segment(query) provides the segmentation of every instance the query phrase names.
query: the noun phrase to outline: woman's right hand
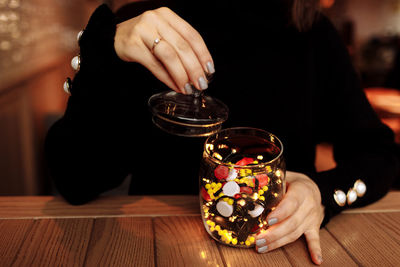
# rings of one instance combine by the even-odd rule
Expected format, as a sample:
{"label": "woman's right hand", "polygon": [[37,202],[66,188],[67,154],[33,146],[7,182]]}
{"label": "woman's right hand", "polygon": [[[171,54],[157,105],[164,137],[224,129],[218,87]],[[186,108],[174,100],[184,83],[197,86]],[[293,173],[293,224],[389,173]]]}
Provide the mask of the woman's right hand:
{"label": "woman's right hand", "polygon": [[[205,73],[212,74],[215,70],[212,58],[200,34],[188,23],[167,7],[162,7],[154,10],[147,11],[138,16],[117,25],[114,47],[117,54],[124,61],[140,63],[148,69],[161,81],[176,92],[187,94],[192,94],[191,83],[199,90],[203,90],[208,87],[208,83]],[[159,43],[155,45],[156,38],[162,39]]]}

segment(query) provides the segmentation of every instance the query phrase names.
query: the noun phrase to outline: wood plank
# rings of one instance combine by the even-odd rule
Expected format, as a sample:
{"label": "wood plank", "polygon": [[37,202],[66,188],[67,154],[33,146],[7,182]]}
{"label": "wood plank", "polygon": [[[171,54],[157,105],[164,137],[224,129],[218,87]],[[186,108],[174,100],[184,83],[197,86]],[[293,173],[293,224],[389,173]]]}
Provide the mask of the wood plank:
{"label": "wood plank", "polygon": [[[54,218],[85,217],[134,216],[142,217],[147,216],[199,215],[200,213],[198,196],[186,195],[188,196],[168,195],[163,196],[104,196],[84,205],[78,206],[69,205],[61,197],[43,196],[30,196],[24,197],[6,196],[0,197],[0,218]],[[395,212],[400,211],[400,190],[389,192],[382,200],[363,208],[346,210],[344,213],[360,213],[383,212]]]}
{"label": "wood plank", "polygon": [[227,246],[222,244],[218,244],[219,247],[227,266],[281,266],[291,266],[290,262],[281,248],[271,251],[267,253],[260,254],[256,252],[254,248],[236,248]]}
{"label": "wood plank", "polygon": [[82,266],[84,262],[89,241],[93,223],[93,219],[42,219],[37,221],[24,242],[15,260],[14,265],[19,266]]}
{"label": "wood plank", "polygon": [[154,218],[154,222],[156,246],[156,266],[223,266],[224,264],[219,252],[217,244],[207,233],[204,227],[200,216],[193,216],[187,217],[182,216],[178,217],[162,217]]}
{"label": "wood plank", "polygon": [[82,217],[92,217],[123,216],[160,216],[183,215],[200,215],[200,206],[198,196],[187,196],[181,195],[177,196],[104,196],[84,205],[76,206],[71,205],[64,201],[61,197],[41,196],[17,197],[0,197],[0,218],[57,218]]}
{"label": "wood plank", "polygon": [[[323,265],[330,266],[347,266],[345,267],[357,266],[357,263],[352,260],[352,259],[343,248],[332,236],[327,230],[323,228],[320,232],[321,247],[322,251],[323,261]],[[283,247],[292,265],[297,267],[308,266],[315,266],[311,260],[308,250],[305,238],[303,237],[296,241]]]}
{"label": "wood plank", "polygon": [[378,201],[369,205],[365,207],[353,209],[348,209],[343,212],[344,213],[364,213],[385,212],[399,212],[400,210],[400,190],[393,190],[388,193],[388,194]]}
{"label": "wood plank", "polygon": [[27,220],[0,220],[0,266],[11,266],[11,265],[17,254],[19,249],[22,245],[25,240],[27,235],[31,229],[34,224],[34,220],[29,219]]}
{"label": "wood plank", "polygon": [[95,220],[94,227],[89,245],[85,266],[130,266],[133,264],[136,266],[154,266],[154,238],[151,218],[104,218]]}
{"label": "wood plank", "polygon": [[[369,214],[368,216],[369,220],[373,222],[376,227],[378,227],[382,229],[396,242],[400,245],[400,212],[398,213],[383,213]],[[400,247],[399,249],[399,254],[400,252]]]}
{"label": "wood plank", "polygon": [[[330,233],[334,236],[358,264],[364,266],[398,266],[400,259],[400,244],[394,241],[390,234],[387,233],[379,223],[375,222],[373,217],[369,216],[372,214],[342,214],[335,217],[328,223],[326,227]],[[387,213],[381,213],[381,216],[385,216]]]}

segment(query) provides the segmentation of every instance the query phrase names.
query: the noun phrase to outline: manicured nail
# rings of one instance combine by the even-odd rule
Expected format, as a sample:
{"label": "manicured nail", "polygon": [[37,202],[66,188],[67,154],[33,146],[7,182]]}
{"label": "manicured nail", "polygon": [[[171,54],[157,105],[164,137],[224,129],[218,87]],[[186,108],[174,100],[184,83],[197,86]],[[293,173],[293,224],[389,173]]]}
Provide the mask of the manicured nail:
{"label": "manicured nail", "polygon": [[198,81],[199,81],[200,88],[203,90],[207,89],[208,88],[208,84],[204,77],[200,77]]}
{"label": "manicured nail", "polygon": [[189,95],[193,94],[192,85],[191,87],[190,83],[186,83],[184,87],[186,94],[190,94]]}
{"label": "manicured nail", "polygon": [[208,73],[211,74],[215,73],[215,69],[213,63],[210,61],[206,63]]}
{"label": "manicured nail", "polygon": [[268,246],[265,246],[258,248],[257,252],[258,250],[258,253],[263,253],[267,251],[268,250]]}
{"label": "manicured nail", "polygon": [[278,219],[276,218],[272,218],[268,219],[268,225],[271,226],[277,223],[278,221]]}
{"label": "manicured nail", "polygon": [[317,258],[320,264],[323,262],[323,259],[321,255],[318,255]]}
{"label": "manicured nail", "polygon": [[256,244],[259,248],[260,247],[265,244],[266,244],[266,240],[264,239],[258,239],[257,241],[256,239]]}

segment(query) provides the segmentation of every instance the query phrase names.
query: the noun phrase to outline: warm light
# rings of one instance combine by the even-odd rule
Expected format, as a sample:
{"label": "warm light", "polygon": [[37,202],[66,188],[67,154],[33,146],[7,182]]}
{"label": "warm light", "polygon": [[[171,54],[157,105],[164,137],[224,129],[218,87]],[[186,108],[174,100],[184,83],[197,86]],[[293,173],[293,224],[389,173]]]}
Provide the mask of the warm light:
{"label": "warm light", "polygon": [[206,150],[208,151],[212,151],[214,149],[214,145],[212,144],[206,144]]}
{"label": "warm light", "polygon": [[242,199],[237,202],[240,206],[244,206],[246,203],[247,202],[243,199]]}
{"label": "warm light", "polygon": [[225,149],[230,148],[225,144],[219,144],[218,147],[218,149]]}
{"label": "warm light", "polygon": [[219,153],[215,152],[213,153],[213,157],[219,160],[222,160],[223,159],[221,155]]}
{"label": "warm light", "polygon": [[205,251],[201,251],[200,254],[200,255],[202,259],[206,259],[206,255]]}

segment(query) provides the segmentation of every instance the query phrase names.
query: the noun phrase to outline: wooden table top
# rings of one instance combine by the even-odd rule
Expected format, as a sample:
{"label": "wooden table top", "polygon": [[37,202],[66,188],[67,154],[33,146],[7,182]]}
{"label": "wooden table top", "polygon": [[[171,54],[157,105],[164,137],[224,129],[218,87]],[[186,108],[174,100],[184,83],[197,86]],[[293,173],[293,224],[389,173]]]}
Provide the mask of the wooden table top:
{"label": "wooden table top", "polygon": [[[216,242],[208,236],[201,222],[199,200],[197,196],[137,196],[103,197],[86,205],[78,206],[70,206],[59,197],[43,197],[0,197],[0,266],[228,266],[313,266],[308,254],[304,237],[288,245],[265,254],[257,254],[254,249],[241,249],[229,247]],[[400,266],[400,191],[392,191],[380,201],[364,208],[347,211],[335,217],[320,232],[324,262],[321,266]]]}

